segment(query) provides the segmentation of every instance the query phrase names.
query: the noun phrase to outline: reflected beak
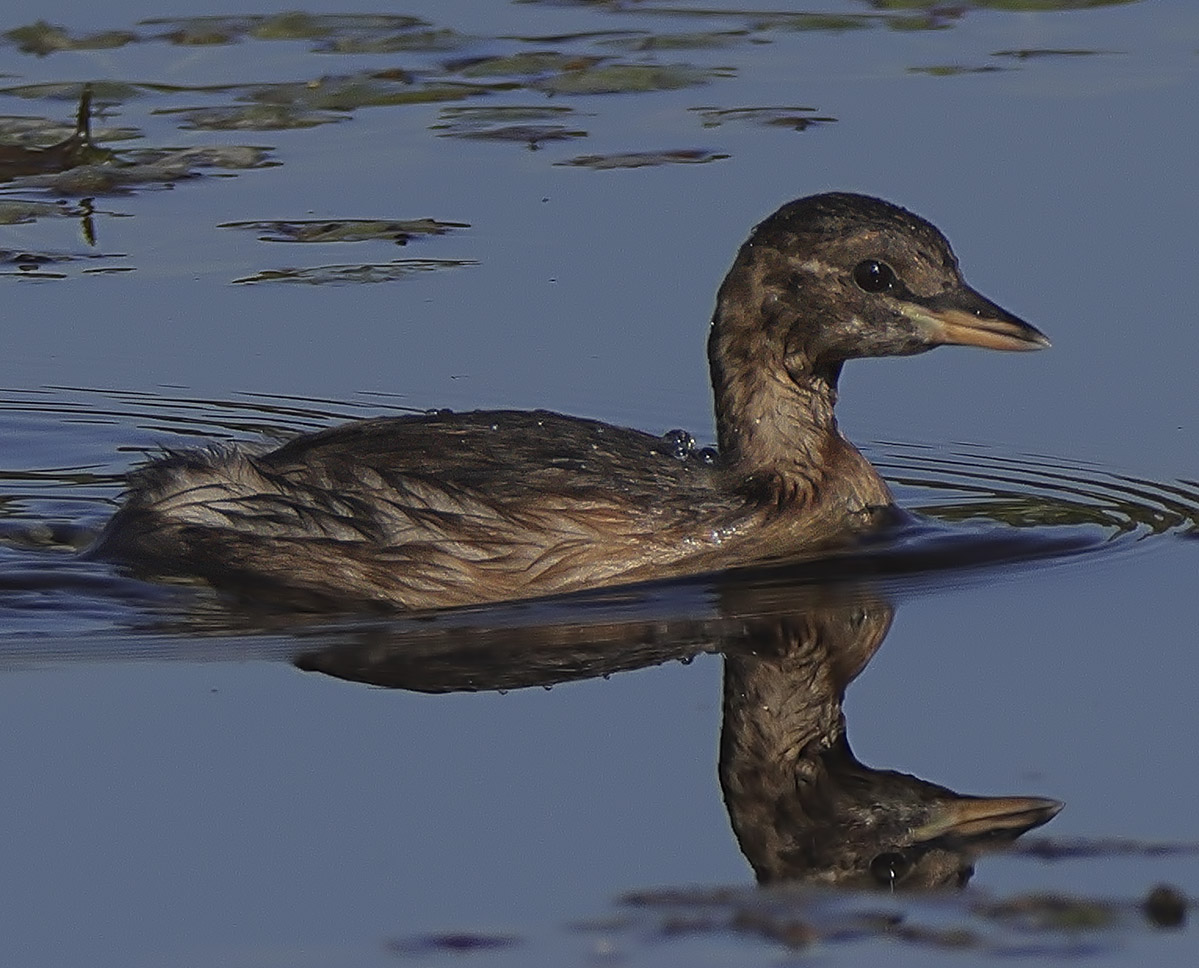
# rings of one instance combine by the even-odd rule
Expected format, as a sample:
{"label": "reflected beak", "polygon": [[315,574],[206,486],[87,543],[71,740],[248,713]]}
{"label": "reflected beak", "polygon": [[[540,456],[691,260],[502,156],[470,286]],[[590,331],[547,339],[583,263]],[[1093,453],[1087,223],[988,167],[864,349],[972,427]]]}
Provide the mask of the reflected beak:
{"label": "reflected beak", "polygon": [[936,802],[931,806],[928,821],[911,833],[913,843],[921,843],[947,838],[964,840],[996,835],[1014,838],[1051,820],[1065,806],[1062,802],[1046,798],[1032,797],[961,797]]}
{"label": "reflected beak", "polygon": [[914,322],[931,345],[968,345],[1000,350],[1031,350],[1049,347],[1051,343],[1044,334],[966,286],[926,299],[912,298],[903,302],[901,311]]}

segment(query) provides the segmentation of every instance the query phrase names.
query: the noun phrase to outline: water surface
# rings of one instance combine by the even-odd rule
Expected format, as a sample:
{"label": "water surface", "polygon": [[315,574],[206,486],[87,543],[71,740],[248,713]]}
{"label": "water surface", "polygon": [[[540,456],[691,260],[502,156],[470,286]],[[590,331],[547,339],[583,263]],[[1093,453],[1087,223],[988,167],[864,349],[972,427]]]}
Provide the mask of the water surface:
{"label": "water surface", "polygon": [[[231,18],[150,24],[179,13],[147,0],[83,12],[52,1],[0,32],[44,19],[65,29],[11,34],[0,48],[5,142],[40,130],[45,145],[67,135],[82,81],[96,85],[95,138],[130,166],[119,182],[19,181],[3,187],[5,271],[5,343],[0,359],[0,725],[6,786],[0,905],[6,958],[25,964],[383,964],[458,961],[454,938],[480,963],[776,963],[790,943],[761,912],[726,931],[741,896],[617,899],[634,891],[752,885],[716,782],[722,667],[713,642],[752,616],[790,614],[812,595],[860,593],[894,612],[887,641],[844,695],[848,738],[861,761],[971,793],[1043,795],[1068,804],[1036,837],[1118,839],[1132,848],[1046,862],[1025,854],[982,856],[968,892],[947,904],[840,895],[781,919],[826,928],[884,908],[921,925],[974,931],[954,960],[1071,953],[1097,964],[1190,963],[1192,933],[1153,929],[1136,906],[1159,881],[1199,891],[1194,855],[1145,853],[1144,843],[1194,843],[1194,621],[1199,420],[1191,130],[1179,108],[1195,98],[1199,19],[1189,3],[878,5],[843,0],[806,13],[747,4],[412,4],[398,12],[427,22]],[[873,192],[929,217],[949,235],[973,285],[1049,333],[1053,351],[1017,357],[956,350],[848,366],[840,418],[920,519],[890,543],[820,574],[787,568],[421,621],[317,621],[238,613],[190,588],[146,585],[72,557],[110,512],[125,470],[158,447],[271,437],[399,408],[546,407],[659,431],[685,426],[704,444],[713,436],[702,342],[717,283],[751,225],[791,197],[831,188]],[[1117,915],[1030,932],[988,915],[977,900],[1034,891],[1116,902]],[[541,679],[478,689],[444,692],[434,672],[533,648]],[[824,958],[847,963],[880,956],[877,930],[820,942]],[[911,931],[885,957],[924,964],[938,937]],[[564,639],[611,677],[562,680]],[[361,685],[370,665],[390,669],[392,689]]]}

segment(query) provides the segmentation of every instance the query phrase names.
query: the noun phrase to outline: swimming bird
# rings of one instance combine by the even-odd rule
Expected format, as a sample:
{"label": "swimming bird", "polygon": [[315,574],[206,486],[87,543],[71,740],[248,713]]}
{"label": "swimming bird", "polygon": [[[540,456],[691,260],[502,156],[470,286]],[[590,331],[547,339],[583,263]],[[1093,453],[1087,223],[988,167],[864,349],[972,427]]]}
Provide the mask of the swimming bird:
{"label": "swimming bird", "polygon": [[430,609],[518,599],[708,571],[827,549],[877,527],[893,497],[878,473],[839,431],[834,415],[838,377],[848,358],[913,355],[948,343],[1021,351],[1050,345],[1042,333],[968,287],[946,239],[931,223],[889,202],[858,194],[826,193],[789,202],[752,230],[719,290],[708,340],[718,451],[696,450],[684,434],[661,436],[546,411],[497,410],[366,419],[295,438],[272,451],[241,447],[171,453],[131,473],[123,505],[102,532],[92,554],[128,563],[139,575],[198,579],[245,599],[298,609],[363,608]]}

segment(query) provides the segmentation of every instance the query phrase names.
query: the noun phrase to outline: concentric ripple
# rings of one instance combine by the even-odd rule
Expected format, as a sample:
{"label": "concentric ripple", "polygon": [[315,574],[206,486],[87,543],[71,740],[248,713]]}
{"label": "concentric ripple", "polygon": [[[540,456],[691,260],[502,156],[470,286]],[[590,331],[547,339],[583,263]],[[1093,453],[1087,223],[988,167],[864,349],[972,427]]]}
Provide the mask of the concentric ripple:
{"label": "concentric ripple", "polygon": [[1099,528],[1111,538],[1146,538],[1154,535],[1199,533],[1199,480],[1160,481],[1119,473],[1095,463],[1043,455],[1007,455],[980,447],[949,449],[887,441],[867,450],[871,459],[896,490],[901,505],[916,513],[947,523],[983,521],[1015,528]]}
{"label": "concentric ripple", "polygon": [[[77,559],[72,552],[85,548],[115,506],[124,471],[155,450],[238,440],[271,441],[358,417],[413,412],[382,397],[345,402],[247,395],[212,401],[181,395],[45,387],[38,390],[0,390],[0,434],[6,442],[0,470],[0,638],[11,641],[78,635],[119,636],[150,632],[168,636],[262,631],[263,625],[227,614],[193,588],[144,588],[102,564]],[[819,560],[781,561],[728,574],[652,584],[641,590],[611,589],[592,597],[638,610],[676,612],[686,601],[707,600],[730,583],[778,589],[781,602],[789,601],[795,587],[883,581],[894,591],[955,585],[982,569],[1024,567],[1148,547],[1149,539],[1199,535],[1199,482],[1192,479],[1157,481],[1092,463],[1044,455],[1016,454],[982,446],[945,446],[889,441],[863,448],[892,485],[903,512],[896,524],[850,552]],[[596,604],[580,596],[539,612],[549,622],[568,622]],[[702,627],[688,633],[702,639]]]}

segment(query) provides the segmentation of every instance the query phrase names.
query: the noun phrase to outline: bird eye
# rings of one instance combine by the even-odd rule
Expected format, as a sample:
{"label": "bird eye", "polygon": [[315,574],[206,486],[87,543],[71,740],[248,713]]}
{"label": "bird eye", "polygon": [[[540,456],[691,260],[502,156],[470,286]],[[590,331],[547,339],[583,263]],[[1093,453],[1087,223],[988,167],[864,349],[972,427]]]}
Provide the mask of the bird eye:
{"label": "bird eye", "polygon": [[894,287],[898,280],[893,270],[886,263],[872,259],[863,261],[857,265],[853,271],[853,277],[855,282],[863,291],[871,293],[880,293],[888,291]]}
{"label": "bird eye", "polygon": [[870,863],[869,868],[871,876],[882,886],[894,889],[896,882],[906,874],[911,866],[910,862],[903,854],[896,852],[885,852],[875,857]]}

